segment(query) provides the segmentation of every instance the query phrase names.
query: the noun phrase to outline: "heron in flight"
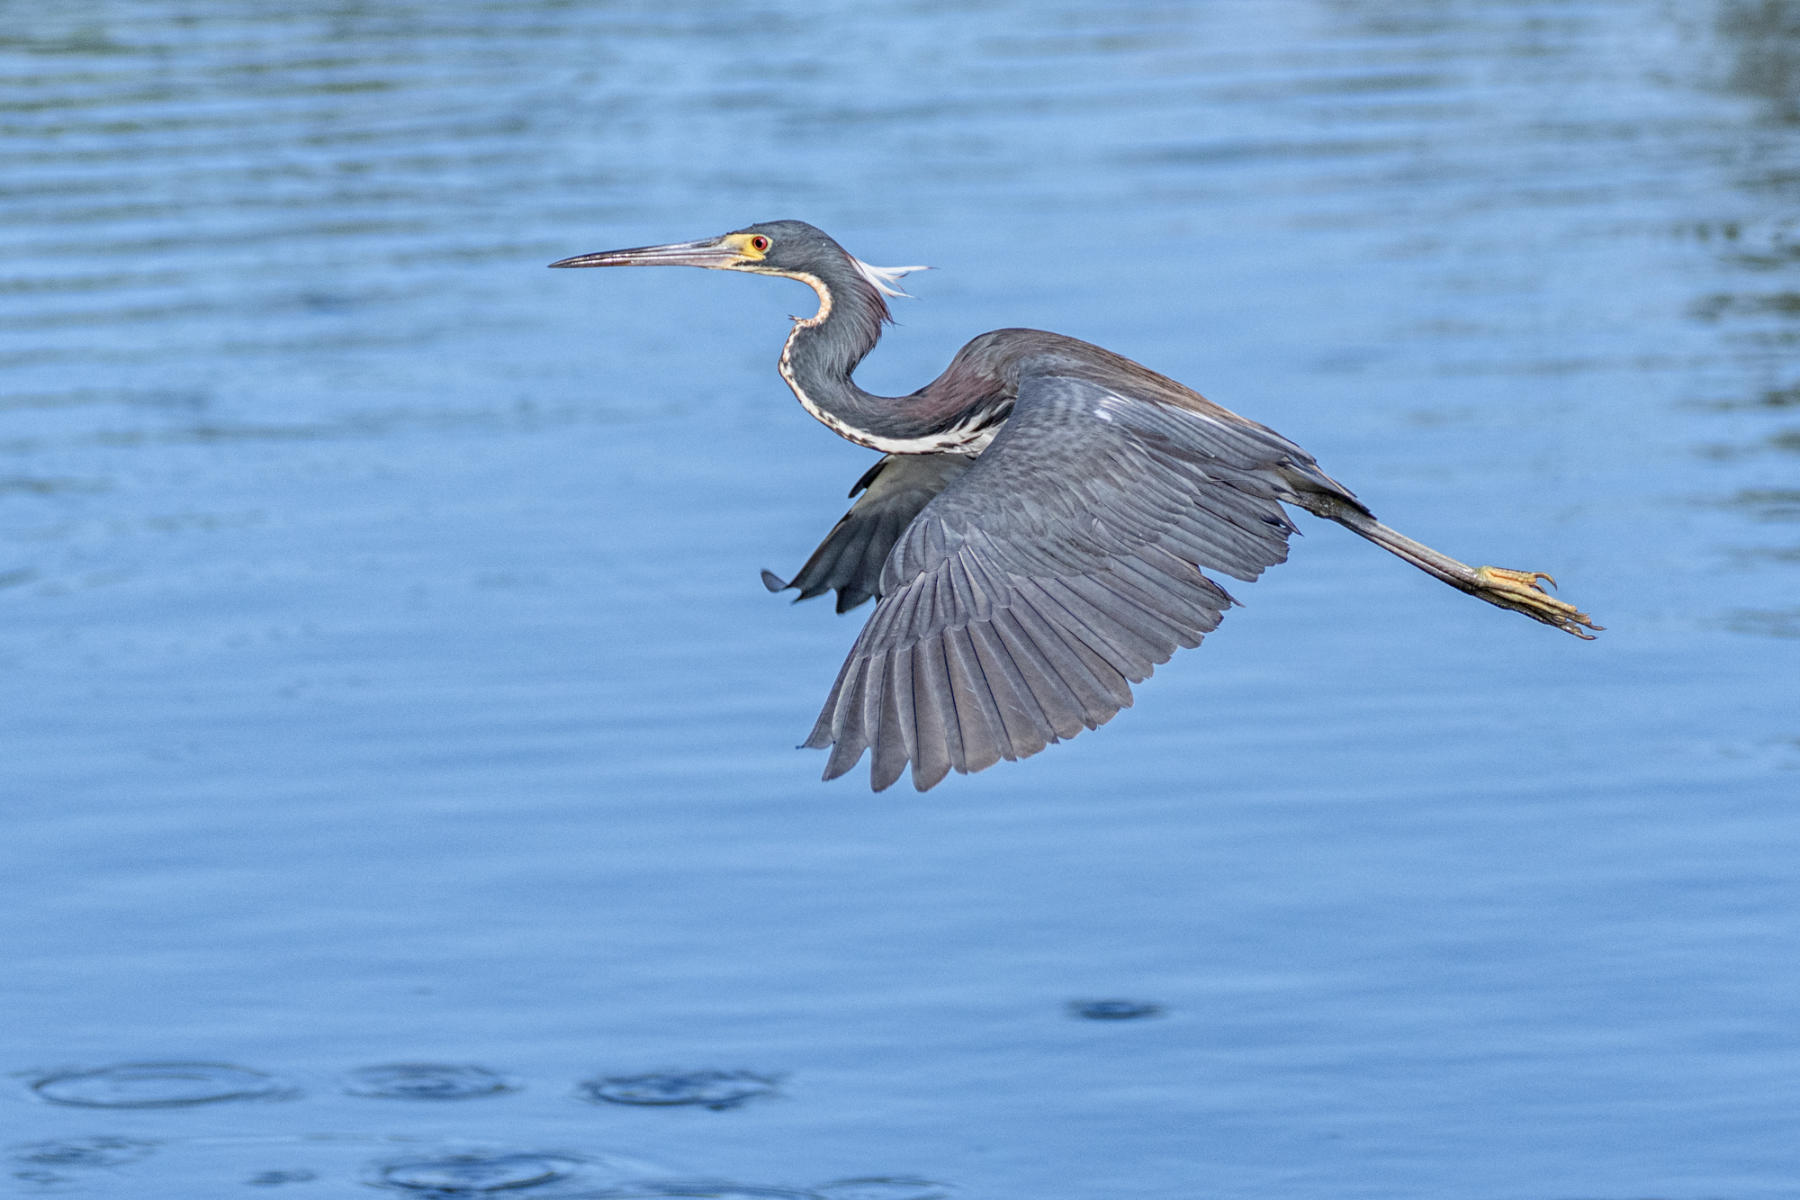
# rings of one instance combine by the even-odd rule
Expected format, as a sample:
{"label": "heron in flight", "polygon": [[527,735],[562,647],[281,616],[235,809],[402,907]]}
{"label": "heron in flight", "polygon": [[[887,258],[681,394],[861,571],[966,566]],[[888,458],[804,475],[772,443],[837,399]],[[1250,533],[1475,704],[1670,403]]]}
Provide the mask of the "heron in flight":
{"label": "heron in flight", "polygon": [[830,751],[824,778],[844,775],[871,751],[871,784],[879,792],[910,767],[916,788],[1028,755],[1105,722],[1132,702],[1130,685],[1216,628],[1233,599],[1203,568],[1249,582],[1287,556],[1288,504],[1338,523],[1454,588],[1587,640],[1602,626],[1541,588],[1546,573],[1468,566],[1387,527],[1297,444],[1130,360],[1075,338],[1031,329],[1001,329],[970,340],[938,378],[905,397],[874,396],[857,385],[852,372],[878,341],[902,275],[920,268],[871,267],[810,224],[784,219],[697,241],[586,254],[549,264],[558,268],[679,265],[778,276],[803,282],[818,295],[818,311],[796,321],[780,354],[779,371],[805,410],[841,436],[884,454],[850,491],[855,502],[790,581],[763,572],[769,590],[795,589],[803,599],[836,589],[839,612],[876,600],[805,745]]}

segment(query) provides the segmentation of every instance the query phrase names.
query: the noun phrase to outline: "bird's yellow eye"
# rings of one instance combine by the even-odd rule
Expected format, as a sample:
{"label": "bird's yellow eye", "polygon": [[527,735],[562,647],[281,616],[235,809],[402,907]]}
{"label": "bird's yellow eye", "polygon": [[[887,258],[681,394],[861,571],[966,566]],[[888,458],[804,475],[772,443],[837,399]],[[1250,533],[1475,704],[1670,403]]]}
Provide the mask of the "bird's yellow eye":
{"label": "bird's yellow eye", "polygon": [[770,239],[763,235],[754,235],[748,239],[748,244],[750,248],[760,253],[768,250],[771,244]]}

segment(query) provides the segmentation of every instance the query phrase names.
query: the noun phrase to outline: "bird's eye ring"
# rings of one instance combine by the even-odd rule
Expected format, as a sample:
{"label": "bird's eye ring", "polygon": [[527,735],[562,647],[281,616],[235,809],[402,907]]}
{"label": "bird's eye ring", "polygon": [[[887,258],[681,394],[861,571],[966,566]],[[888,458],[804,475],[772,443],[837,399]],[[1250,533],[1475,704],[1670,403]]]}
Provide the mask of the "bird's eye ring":
{"label": "bird's eye ring", "polygon": [[750,248],[760,253],[768,250],[771,244],[770,239],[763,235],[753,235],[748,241]]}

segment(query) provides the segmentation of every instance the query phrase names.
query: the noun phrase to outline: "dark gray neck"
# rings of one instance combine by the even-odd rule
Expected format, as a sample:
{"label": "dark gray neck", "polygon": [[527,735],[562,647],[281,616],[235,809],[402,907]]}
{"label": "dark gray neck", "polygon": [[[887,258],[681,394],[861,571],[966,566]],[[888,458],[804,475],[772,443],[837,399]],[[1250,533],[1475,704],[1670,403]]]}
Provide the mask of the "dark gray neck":
{"label": "dark gray neck", "polygon": [[850,441],[889,453],[924,453],[986,444],[992,429],[972,430],[971,399],[966,389],[943,386],[949,375],[906,397],[885,397],[869,393],[854,383],[853,371],[880,339],[882,325],[890,319],[885,298],[847,257],[840,264],[826,264],[816,275],[798,276],[819,294],[821,307],[816,316],[797,322],[783,350],[779,370],[804,407],[816,418]]}

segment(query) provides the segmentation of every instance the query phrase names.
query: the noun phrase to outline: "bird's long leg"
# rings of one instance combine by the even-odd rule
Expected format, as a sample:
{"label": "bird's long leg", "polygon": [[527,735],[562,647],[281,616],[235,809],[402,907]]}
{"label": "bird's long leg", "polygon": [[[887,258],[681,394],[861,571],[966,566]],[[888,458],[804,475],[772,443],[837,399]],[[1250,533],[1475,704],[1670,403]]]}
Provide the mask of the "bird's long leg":
{"label": "bird's long leg", "polygon": [[1571,604],[1551,596],[1539,585],[1539,581],[1556,582],[1548,573],[1485,566],[1471,567],[1382,524],[1360,506],[1329,496],[1308,496],[1301,503],[1315,514],[1333,520],[1443,582],[1491,604],[1516,611],[1584,640],[1593,640],[1593,632],[1605,629]]}

